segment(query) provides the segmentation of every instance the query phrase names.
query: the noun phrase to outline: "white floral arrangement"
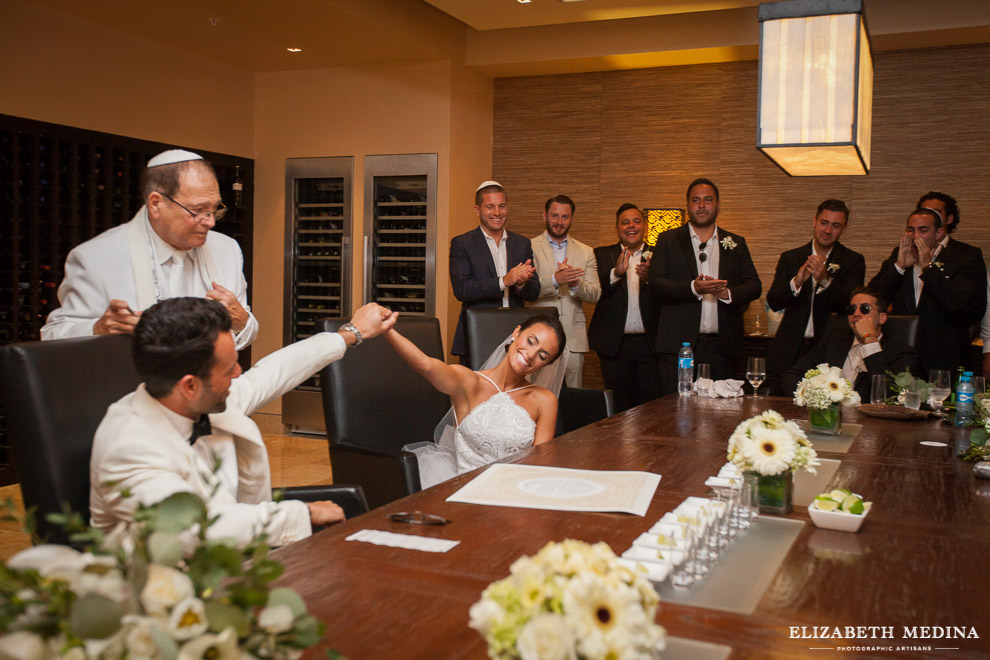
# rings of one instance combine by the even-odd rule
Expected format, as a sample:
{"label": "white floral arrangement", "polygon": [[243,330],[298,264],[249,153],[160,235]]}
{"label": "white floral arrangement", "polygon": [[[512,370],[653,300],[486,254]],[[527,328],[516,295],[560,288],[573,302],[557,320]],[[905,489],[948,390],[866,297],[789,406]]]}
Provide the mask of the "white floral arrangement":
{"label": "white floral arrangement", "polygon": [[805,433],[795,422],[785,419],[776,411],[770,410],[740,423],[729,438],[727,458],[742,471],[753,471],[765,476],[777,475],[788,471],[793,472],[804,470],[812,473],[816,472],[815,467],[820,464],[817,454]]}
{"label": "white floral arrangement", "polygon": [[856,406],[860,404],[860,396],[853,388],[849,381],[843,377],[841,368],[823,363],[807,371],[804,377],[798,384],[794,394],[794,403],[799,406],[819,409],[823,409],[835,404],[840,404],[844,406]]}
{"label": "white floral arrangement", "polygon": [[620,564],[608,545],[600,542],[593,545],[573,540],[547,543],[534,557],[523,556],[512,564],[509,576],[488,586],[470,610],[470,626],[484,636],[491,659],[550,660],[593,660],[609,658],[657,658],[666,645],[666,630],[655,622],[659,599],[651,583]]}
{"label": "white floral arrangement", "polygon": [[292,660],[324,637],[324,625],[308,613],[304,601],[293,590],[268,586],[285,570],[282,565],[268,557],[267,539],[261,534],[241,550],[229,542],[206,539],[205,530],[211,524],[204,503],[197,495],[180,492],[155,505],[137,510],[137,523],[108,537],[82,526],[81,516],[48,516],[72,531],[74,540],[95,542],[91,553],[60,545],[38,545],[15,555],[0,570],[0,657],[21,660],[125,660],[242,660],[255,659]]}
{"label": "white floral arrangement", "polygon": [[727,250],[733,250],[738,246],[731,236],[725,236],[720,242],[723,248]]}

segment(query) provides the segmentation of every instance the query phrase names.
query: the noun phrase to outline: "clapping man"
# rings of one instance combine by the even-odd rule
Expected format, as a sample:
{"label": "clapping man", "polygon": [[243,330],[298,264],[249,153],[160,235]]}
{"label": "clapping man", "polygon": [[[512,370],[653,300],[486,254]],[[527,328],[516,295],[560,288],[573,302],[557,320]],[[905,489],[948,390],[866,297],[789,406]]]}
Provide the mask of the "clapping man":
{"label": "clapping man", "polygon": [[626,203],[620,206],[616,214],[617,244],[596,247],[594,251],[601,296],[594,311],[589,329],[589,345],[599,356],[605,386],[613,391],[616,413],[659,397],[661,393],[657,358],[653,345],[657,324],[656,306],[648,294],[649,247],[644,244],[646,225],[642,212],[634,204]]}
{"label": "clapping man", "polygon": [[677,355],[684,341],[692,344],[695,364],[709,363],[713,379],[735,378],[739,359],[742,355],[743,315],[750,302],[759,298],[762,286],[744,238],[721,228],[716,224],[719,208],[719,191],[709,179],[698,178],[687,189],[688,223],[660,234],[649,270],[650,291],[661,308],[655,348],[660,354],[660,371],[663,394],[677,392]]}
{"label": "clapping man", "polygon": [[540,292],[540,285],[533,259],[533,253],[530,239],[505,229],[508,211],[507,195],[501,185],[494,181],[485,181],[476,190],[474,209],[480,223],[476,229],[455,237],[450,241],[449,272],[454,295],[462,304],[451,352],[460,357],[460,363],[470,367],[464,333],[465,309],[472,307],[519,307],[537,298]]}
{"label": "clapping man", "polygon": [[582,302],[593,304],[599,299],[601,291],[598,278],[595,255],[593,249],[569,235],[575,209],[574,202],[567,195],[556,195],[547,200],[543,216],[547,231],[531,239],[536,268],[539,274],[540,292],[535,304],[539,306],[553,306],[557,309],[567,340],[566,353],[562,357],[566,362],[565,382],[568,387],[581,388],[584,354],[588,349],[587,325]]}
{"label": "clapping man", "polygon": [[808,244],[782,253],[777,264],[773,282],[767,294],[767,304],[775,311],[783,310],[784,315],[769,350],[767,368],[778,395],[785,396],[790,393],[779,381],[784,371],[809,350],[822,338],[826,321],[831,313],[842,311],[854,288],[862,286],[865,276],[865,261],[862,255],[848,248],[839,241],[848,224],[849,209],[841,200],[829,199],[819,205],[813,220],[813,238]]}
{"label": "clapping man", "polygon": [[982,319],[986,306],[986,274],[981,249],[947,238],[939,212],[926,208],[916,208],[908,217],[905,231],[897,245],[868,286],[882,297],[891,301],[892,314],[919,315],[917,346],[923,375],[933,369],[955,370],[958,366],[970,367],[970,325]]}

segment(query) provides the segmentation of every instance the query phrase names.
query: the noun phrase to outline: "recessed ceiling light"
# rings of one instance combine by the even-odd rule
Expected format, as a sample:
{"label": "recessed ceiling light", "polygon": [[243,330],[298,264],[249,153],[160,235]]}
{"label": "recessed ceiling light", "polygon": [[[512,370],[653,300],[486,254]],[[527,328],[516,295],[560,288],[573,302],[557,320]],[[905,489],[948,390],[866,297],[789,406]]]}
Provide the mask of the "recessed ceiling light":
{"label": "recessed ceiling light", "polygon": [[297,53],[302,51],[302,49],[297,47],[291,47],[287,48],[288,53],[289,52]]}

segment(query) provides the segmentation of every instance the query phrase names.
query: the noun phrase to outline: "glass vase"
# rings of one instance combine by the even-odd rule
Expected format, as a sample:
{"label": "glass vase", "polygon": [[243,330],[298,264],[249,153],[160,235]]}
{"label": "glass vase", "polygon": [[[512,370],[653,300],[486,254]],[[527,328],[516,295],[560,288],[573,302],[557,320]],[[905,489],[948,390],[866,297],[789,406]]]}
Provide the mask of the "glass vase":
{"label": "glass vase", "polygon": [[753,472],[747,472],[746,474],[756,475],[758,483],[759,512],[765,514],[785,515],[792,510],[793,487],[793,472],[787,471],[776,475],[763,475]]}
{"label": "glass vase", "polygon": [[825,408],[808,408],[809,432],[830,435],[839,435],[842,424],[842,416],[841,412],[842,406],[838,404],[833,404]]}

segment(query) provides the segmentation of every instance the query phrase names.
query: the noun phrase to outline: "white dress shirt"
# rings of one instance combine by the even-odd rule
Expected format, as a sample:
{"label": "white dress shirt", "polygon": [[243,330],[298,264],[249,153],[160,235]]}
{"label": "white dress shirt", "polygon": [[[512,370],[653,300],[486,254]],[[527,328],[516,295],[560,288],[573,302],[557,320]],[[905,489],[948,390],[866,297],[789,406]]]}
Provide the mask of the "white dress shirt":
{"label": "white dress shirt", "polygon": [[[635,268],[642,262],[643,244],[638,249],[631,253],[625,274],[626,278],[628,302],[627,307],[627,313],[624,328],[624,334],[641,334],[646,333],[639,304],[640,280]],[[615,284],[620,278],[613,267],[610,273],[610,283]]]}
{"label": "white dress shirt", "polygon": [[[718,275],[720,246],[718,240],[717,224],[711,237],[705,242],[706,246],[704,252],[707,256],[705,261],[700,260],[700,244],[702,243],[693,226],[689,224],[689,232],[697,268],[699,275],[706,275],[717,279]],[[715,294],[698,294],[692,281],[691,290],[694,295],[702,301],[702,307],[699,333],[706,334],[718,334],[718,314],[717,307],[719,299]]]}
{"label": "white dress shirt", "polygon": [[[824,284],[819,284],[819,280],[812,275],[811,278],[813,282],[812,296],[809,316],[804,333],[804,338],[814,338],[814,319],[813,315],[815,296],[825,290],[831,283],[831,278],[826,278]],[[795,282],[795,277],[790,280],[790,287],[794,296],[797,298],[804,286],[797,286]],[[822,257],[823,261],[827,262],[832,250],[831,249]],[[817,254],[814,242],[812,242],[812,248],[813,254]]]}
{"label": "white dress shirt", "polygon": [[502,307],[509,307],[509,292],[506,288],[503,278],[507,273],[507,234],[503,228],[500,238],[498,242],[483,229],[481,230],[484,235],[495,265],[497,275],[499,279],[499,288],[503,292]]}
{"label": "white dress shirt", "polygon": [[868,371],[865,362],[865,358],[881,351],[882,347],[880,341],[882,337],[882,332],[878,337],[878,341],[870,344],[863,344],[855,337],[842,368],[843,377],[853,385],[859,373]]}

